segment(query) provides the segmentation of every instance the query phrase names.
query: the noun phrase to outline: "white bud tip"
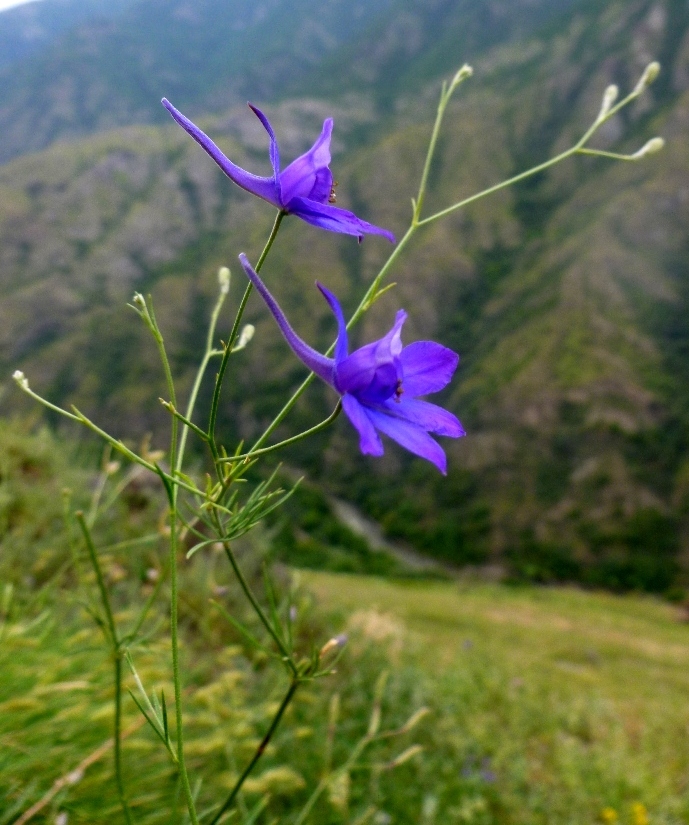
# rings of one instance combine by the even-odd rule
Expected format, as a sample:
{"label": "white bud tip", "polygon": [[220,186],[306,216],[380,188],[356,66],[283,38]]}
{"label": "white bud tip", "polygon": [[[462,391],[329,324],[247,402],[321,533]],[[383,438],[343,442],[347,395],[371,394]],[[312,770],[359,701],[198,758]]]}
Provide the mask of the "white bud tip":
{"label": "white bud tip", "polygon": [[246,324],[243,328],[240,335],[237,347],[242,348],[246,346],[252,339],[255,333],[255,326],[251,324]]}
{"label": "white bud tip", "polygon": [[631,156],[631,159],[637,160],[656,153],[662,150],[665,144],[664,138],[656,137],[648,141],[644,146]]}
{"label": "white bud tip", "polygon": [[29,387],[28,379],[25,377],[24,373],[20,370],[16,370],[13,374],[13,378],[18,385],[24,389],[28,389]]}
{"label": "white bud tip", "polygon": [[661,66],[657,61],[653,61],[646,67],[634,90],[634,94],[639,94],[645,90],[648,86],[656,80],[660,72]]}
{"label": "white bud tip", "polygon": [[218,280],[220,288],[220,292],[223,294],[227,294],[229,292],[230,282],[230,278],[231,274],[229,268],[224,266],[219,269],[218,274]]}
{"label": "white bud tip", "polygon": [[132,300],[135,305],[144,309],[146,305],[143,295],[139,293],[135,293]]}
{"label": "white bud tip", "polygon": [[473,74],[473,68],[467,64],[464,64],[457,72],[454,77],[451,84],[452,87],[456,86],[464,80],[472,76]]}
{"label": "white bud tip", "polygon": [[612,84],[607,87],[604,93],[602,101],[601,110],[599,115],[599,119],[605,116],[618,98],[619,92],[618,86]]}

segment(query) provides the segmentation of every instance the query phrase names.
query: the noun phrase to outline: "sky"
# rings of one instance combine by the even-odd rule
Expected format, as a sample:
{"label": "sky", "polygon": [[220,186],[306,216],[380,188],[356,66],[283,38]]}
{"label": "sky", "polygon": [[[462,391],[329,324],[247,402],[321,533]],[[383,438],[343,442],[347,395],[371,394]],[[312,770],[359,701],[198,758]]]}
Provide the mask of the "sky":
{"label": "sky", "polygon": [[9,8],[19,5],[23,4],[26,2],[32,2],[36,0],[0,0],[0,12]]}

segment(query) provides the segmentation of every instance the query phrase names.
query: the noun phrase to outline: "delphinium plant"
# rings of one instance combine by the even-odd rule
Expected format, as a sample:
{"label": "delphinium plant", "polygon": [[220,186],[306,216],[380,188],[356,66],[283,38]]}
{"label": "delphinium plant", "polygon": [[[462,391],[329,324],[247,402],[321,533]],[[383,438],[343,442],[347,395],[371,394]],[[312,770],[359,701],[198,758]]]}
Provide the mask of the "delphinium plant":
{"label": "delphinium plant", "polygon": [[[230,272],[226,267],[219,271],[219,294],[210,318],[205,349],[188,399],[178,398],[163,333],[157,322],[151,297],[135,294],[131,305],[151,334],[159,353],[167,385],[167,398],[161,400],[170,414],[170,441],[166,455],[133,449],[109,434],[80,410],[59,408],[33,390],[22,372],[13,375],[20,389],[51,410],[93,431],[140,473],[143,469],[159,479],[168,503],[167,524],[171,668],[173,688],[172,705],[149,690],[137,671],[135,647],[152,602],[161,596],[162,575],[127,631],[119,628],[92,531],[98,511],[97,498],[90,514],[75,513],[78,534],[93,572],[100,603],[95,615],[112,656],[114,683],[114,780],[126,823],[137,820],[128,802],[123,769],[127,756],[122,733],[123,673],[130,671],[137,689],[131,693],[146,723],[152,728],[176,769],[190,823],[214,825],[237,812],[243,786],[258,765],[295,694],[303,685],[329,676],[346,640],[342,637],[326,639],[306,650],[294,636],[292,610],[281,610],[268,583],[266,599],[258,598],[235,553],[235,542],[286,501],[292,492],[275,486],[275,471],[261,474],[262,481],[247,483],[247,473],[259,463],[269,461],[281,448],[295,444],[336,423],[341,410],[354,428],[361,452],[373,459],[384,451],[381,434],[446,473],[446,455],[434,436],[457,438],[466,434],[455,413],[422,399],[448,386],[458,365],[459,355],[436,341],[417,341],[403,346],[402,332],[407,313],[400,308],[388,333],[350,353],[347,332],[390,287],[385,281],[412,238],[430,225],[495,192],[515,184],[576,155],[593,155],[633,162],[662,148],[663,140],[655,137],[631,156],[590,147],[590,139],[610,118],[639,97],[658,74],[658,63],[650,63],[632,92],[619,101],[617,86],[607,87],[598,116],[577,142],[561,154],[434,213],[424,215],[424,202],[436,147],[447,105],[460,84],[473,74],[466,64],[443,86],[409,226],[399,241],[387,231],[336,205],[330,151],[333,122],[329,117],[313,147],[282,170],[277,139],[267,117],[256,107],[251,107],[268,134],[273,174],[262,178],[239,167],[226,157],[216,144],[167,100],[162,102],[177,123],[203,148],[233,182],[277,209],[273,228],[255,265],[242,253],[238,259],[249,282],[236,309],[227,340],[220,341],[215,333],[229,292]],[[184,698],[180,668],[179,607],[180,549],[189,547],[186,557],[220,548],[263,632],[261,639],[235,616],[226,617],[247,640],[268,653],[274,663],[287,673],[287,689],[251,758],[238,768],[236,780],[229,793],[201,811],[197,806],[200,777],[190,777],[185,758]],[[327,288],[328,272],[324,269],[318,287],[335,317],[336,341],[325,354],[315,350],[298,335],[259,274],[285,219],[292,216],[331,232],[355,236],[380,235],[395,246],[347,322],[336,296]],[[254,328],[242,323],[247,301],[254,288],[260,295],[292,351],[309,372],[252,446],[222,443],[216,428],[224,382],[232,366],[233,355],[249,344]],[[269,439],[316,376],[334,390],[334,409],[325,420],[276,444]],[[345,769],[356,763],[370,743],[410,730],[423,713],[415,713],[401,729],[380,731],[381,681],[366,733],[348,757]],[[187,448],[190,437],[198,439],[206,449],[212,473],[204,477],[189,473]],[[196,407],[202,380],[213,362],[217,365],[208,421],[199,422]],[[300,825],[307,821],[319,797],[341,774],[329,773],[291,818]],[[392,767],[416,755],[412,744],[391,763]],[[253,822],[261,813],[260,805],[247,819]]]}

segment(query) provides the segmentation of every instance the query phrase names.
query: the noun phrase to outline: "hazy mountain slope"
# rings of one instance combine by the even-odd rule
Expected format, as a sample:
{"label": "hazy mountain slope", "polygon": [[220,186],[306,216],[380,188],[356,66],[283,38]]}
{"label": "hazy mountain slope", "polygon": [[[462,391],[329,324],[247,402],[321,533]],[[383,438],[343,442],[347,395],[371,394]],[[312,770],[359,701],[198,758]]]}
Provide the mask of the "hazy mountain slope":
{"label": "hazy mountain slope", "polygon": [[46,48],[57,38],[66,31],[88,20],[97,19],[107,19],[116,16],[136,0],[63,0],[40,0],[40,2],[31,2],[0,12],[0,68],[27,58]]}
{"label": "hazy mountain slope", "polygon": [[[565,148],[596,115],[604,87],[613,80],[628,90],[650,57],[659,56],[666,70],[651,96],[599,137],[599,145],[633,150],[658,131],[670,140],[666,152],[635,166],[582,158],[425,230],[391,277],[399,284],[366,318],[359,333],[363,341],[385,330],[399,305],[411,313],[404,340],[436,336],[462,353],[462,367],[445,401],[465,422],[471,437],[447,445],[452,469],[447,479],[391,445],[382,461],[359,458],[354,434],[344,421],[288,458],[337,491],[358,501],[391,531],[431,553],[462,561],[509,560],[517,574],[543,578],[572,577],[609,585],[667,589],[687,551],[689,404],[687,355],[689,336],[686,277],[689,176],[689,11],[679,2],[636,0],[597,10],[589,3],[545,34],[488,51],[476,61],[476,75],[451,106],[433,174],[428,210],[497,181],[532,160]],[[224,262],[234,266],[233,296],[244,286],[235,255],[243,250],[255,256],[270,226],[271,210],[230,185],[181,131],[138,127],[22,158],[0,169],[1,354],[7,369],[22,366],[36,387],[58,401],[72,401],[108,421],[118,435],[165,423],[156,355],[125,302],[133,289],[152,289],[178,371],[188,381],[204,335],[200,331],[214,293],[214,270]],[[376,122],[372,92],[340,103],[336,115],[338,201],[397,233],[405,228],[431,122],[436,83],[414,96],[401,97],[365,148],[359,148],[363,126]],[[295,326],[310,342],[328,343],[334,324],[312,283],[319,276],[351,307],[388,252],[385,240],[367,237],[363,245],[289,221],[265,268],[266,277],[288,309]],[[303,375],[257,300],[248,312],[258,325],[257,337],[237,361],[222,408],[225,432],[250,438],[278,409],[284,391]],[[232,157],[258,171],[266,169],[265,139],[243,107],[204,123]],[[328,108],[313,98],[268,107],[287,159],[309,144]],[[333,404],[328,394],[316,386],[284,427],[285,434],[312,423]]]}
{"label": "hazy mountain slope", "polygon": [[305,95],[327,97],[354,93],[371,95],[378,106],[389,109],[400,94],[409,94],[429,79],[501,42],[518,39],[556,14],[561,15],[574,0],[553,4],[544,0],[516,0],[510,4],[448,0],[281,0],[138,0],[125,13],[110,21],[91,21],[73,29],[37,53],[0,73],[0,124],[3,134],[0,162],[24,152],[43,148],[53,142],[126,124],[165,122],[166,114],[158,104],[164,94],[192,115],[222,111],[234,103]]}
{"label": "hazy mountain slope", "polygon": [[389,0],[378,0],[373,4],[360,0],[258,0],[139,0],[117,19],[89,22],[74,29],[38,54],[0,72],[0,121],[3,133],[0,161],[78,135],[134,123],[166,122],[168,117],[158,101],[165,95],[192,114],[226,109],[230,104],[272,96],[288,81],[309,71],[329,52],[360,31],[389,5]]}

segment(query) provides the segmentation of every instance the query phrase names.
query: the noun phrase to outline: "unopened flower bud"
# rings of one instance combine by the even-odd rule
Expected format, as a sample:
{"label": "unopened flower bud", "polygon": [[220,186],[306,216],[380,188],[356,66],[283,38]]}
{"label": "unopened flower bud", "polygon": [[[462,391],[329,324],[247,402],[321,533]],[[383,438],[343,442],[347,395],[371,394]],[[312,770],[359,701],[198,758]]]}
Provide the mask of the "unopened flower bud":
{"label": "unopened flower bud", "polygon": [[617,85],[612,84],[607,87],[603,96],[601,108],[598,116],[598,120],[602,120],[606,116],[617,99],[619,93],[619,89]]}
{"label": "unopened flower bud", "polygon": [[467,79],[473,75],[473,68],[467,64],[464,64],[457,72],[453,78],[450,87],[452,89],[454,88],[466,79]]}
{"label": "unopened flower bud", "polygon": [[338,636],[330,639],[320,650],[319,657],[322,658],[335,650],[342,649],[347,642],[347,635],[341,634]]}
{"label": "unopened flower bud", "polygon": [[231,274],[229,268],[224,266],[219,269],[218,274],[218,281],[220,289],[221,294],[226,295],[229,291]]}
{"label": "unopened flower bud", "polygon": [[110,461],[106,463],[104,470],[107,476],[113,475],[118,472],[121,466],[120,462],[116,461]]}
{"label": "unopened flower bud", "polygon": [[404,733],[409,731],[417,725],[419,721],[429,714],[430,712],[429,708],[425,707],[422,707],[414,713],[404,725],[401,729]]}
{"label": "unopened flower bud", "polygon": [[660,137],[656,137],[651,139],[639,150],[630,156],[630,159],[634,160],[638,160],[649,155],[657,153],[664,147],[665,143],[664,139]]}
{"label": "unopened flower bud", "polygon": [[137,292],[134,295],[132,299],[133,304],[138,308],[142,310],[146,310],[146,303],[144,298],[142,294]]}
{"label": "unopened flower bud", "polygon": [[646,67],[633,92],[636,95],[640,94],[657,78],[661,68],[660,64],[657,61],[653,61]]}
{"label": "unopened flower bud", "polygon": [[388,768],[392,769],[401,765],[408,761],[425,749],[420,745],[416,744],[411,746],[397,756],[388,764]]}
{"label": "unopened flower bud", "polygon": [[28,390],[29,386],[28,380],[24,374],[21,370],[16,370],[13,374],[13,378],[18,385],[23,389]]}
{"label": "unopened flower bud", "polygon": [[253,324],[246,324],[241,331],[237,344],[233,348],[233,353],[244,349],[254,336],[255,328]]}

